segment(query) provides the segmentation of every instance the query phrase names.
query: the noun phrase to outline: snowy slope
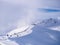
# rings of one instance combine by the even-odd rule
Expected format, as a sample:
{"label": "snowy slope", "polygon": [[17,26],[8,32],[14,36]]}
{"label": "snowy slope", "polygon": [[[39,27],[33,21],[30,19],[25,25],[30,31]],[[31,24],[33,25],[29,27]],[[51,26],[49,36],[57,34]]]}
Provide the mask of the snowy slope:
{"label": "snowy slope", "polygon": [[31,34],[33,30],[30,29],[34,27],[33,25],[25,25],[19,28],[17,28],[7,33],[6,35],[8,38],[12,38],[25,36]]}
{"label": "snowy slope", "polygon": [[29,45],[27,44],[34,45],[60,45],[60,37],[59,39],[60,35],[59,37],[60,33],[59,31],[57,31],[53,30],[44,28],[44,27],[39,26],[35,26],[32,30],[34,31],[30,34],[19,38],[14,38],[11,40],[15,40],[22,45]]}
{"label": "snowy slope", "polygon": [[[37,26],[41,28],[49,29],[50,31],[50,29],[53,30],[60,31],[59,28],[60,30],[60,20],[58,19],[50,18],[48,19],[47,19],[35,24],[28,25],[22,26],[24,27],[17,28],[9,32],[8,32],[6,36],[10,38],[19,37],[20,37],[31,34],[32,33],[34,32],[32,31],[36,31],[32,29]],[[38,29],[39,29],[39,28],[38,27]],[[40,31],[41,31],[41,30],[40,29]]]}
{"label": "snowy slope", "polygon": [[[6,40],[10,40],[10,39],[17,42],[18,43],[22,45],[60,45],[60,31],[59,30],[53,30],[53,29],[51,29],[51,27],[57,27],[60,26],[60,21],[58,19],[54,19],[54,18],[52,19],[50,18],[50,19],[47,19],[43,21],[35,24],[33,24],[31,26],[30,25],[24,26],[22,28],[18,28],[13,30],[7,33],[9,34],[9,36],[7,35],[7,36],[9,39]],[[9,36],[11,36],[11,35],[13,36],[12,38],[10,37]],[[6,41],[5,38],[3,38]],[[14,35],[16,33],[16,35]],[[17,33],[20,32],[20,33]],[[21,30],[21,31],[20,30]],[[31,31],[31,32],[30,31]],[[29,32],[30,32],[30,33]],[[18,36],[17,35],[18,35]],[[17,37],[16,36],[17,36]],[[16,38],[15,38],[16,37]],[[1,39],[1,38],[0,38]],[[6,42],[5,43],[6,43]]]}
{"label": "snowy slope", "polygon": [[[34,31],[31,34],[22,37],[18,37],[18,38],[12,38],[12,40],[16,40],[17,42],[20,43],[21,45],[60,45],[60,31],[57,30],[57,31],[56,30],[50,29],[48,27],[59,26],[59,25],[57,25],[58,24],[58,22],[56,22],[57,24],[54,23],[54,22],[56,20],[56,21],[59,21],[57,19],[54,19],[52,20],[53,21],[53,23],[51,21],[47,21],[47,20],[50,20],[50,19],[45,20],[46,22],[44,22],[45,24],[42,23],[40,24],[39,22],[38,24],[33,24],[34,26],[33,28],[30,29]],[[48,22],[48,24],[45,23]],[[55,24],[52,26],[52,24]],[[44,26],[42,26],[43,24]],[[48,24],[50,24],[48,25]]]}

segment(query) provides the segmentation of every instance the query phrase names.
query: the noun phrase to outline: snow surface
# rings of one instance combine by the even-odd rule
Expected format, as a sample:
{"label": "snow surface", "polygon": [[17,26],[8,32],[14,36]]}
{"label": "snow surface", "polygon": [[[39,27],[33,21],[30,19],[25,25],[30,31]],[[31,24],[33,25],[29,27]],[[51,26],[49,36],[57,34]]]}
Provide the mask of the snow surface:
{"label": "snow surface", "polygon": [[[8,35],[0,37],[1,42],[4,44],[5,43],[6,45],[9,45],[10,44],[11,45],[11,44],[18,45],[15,41],[15,38],[17,38],[17,42],[19,42],[21,45],[35,45],[35,44],[37,45],[37,44],[39,45],[40,44],[40,45],[53,45],[54,44],[55,45],[55,44],[58,45],[58,43],[57,42],[59,42],[60,38],[58,38],[60,33],[58,30],[57,31],[56,30],[50,29],[50,27],[56,26],[57,28],[58,26],[55,25],[55,23],[50,23],[51,21],[48,22],[48,21],[44,22],[45,23],[44,26],[42,26],[44,24],[38,23],[39,24],[25,25],[26,26],[20,27],[20,28],[17,28],[7,33]],[[10,39],[7,38],[14,38],[14,41],[11,41]],[[47,26],[49,24],[49,27]],[[54,25],[52,26],[52,24],[54,24]],[[47,25],[46,22],[48,23]],[[20,42],[22,42],[21,44]],[[46,28],[45,25],[46,25]],[[52,20],[54,22],[54,21]],[[51,26],[50,25],[51,24]],[[29,35],[29,34],[31,34]],[[40,24],[41,24],[41,25]],[[60,26],[59,27],[60,27]],[[18,38],[17,38],[18,37]],[[20,40],[19,39],[20,39]],[[39,42],[38,42],[39,41]]]}
{"label": "snow surface", "polygon": [[23,27],[15,29],[12,31],[7,33],[10,35],[15,33],[16,31],[16,33],[21,32],[27,29],[29,26],[23,26]]}
{"label": "snow surface", "polygon": [[53,26],[55,27],[51,27],[48,29],[57,30],[55,31],[60,31],[60,26]]}
{"label": "snow surface", "polygon": [[7,33],[7,37],[13,38],[16,37],[20,37],[31,34],[32,32],[32,30],[31,29],[35,26],[31,25],[26,25],[20,28],[15,29]]}
{"label": "snow surface", "polygon": [[9,40],[0,40],[0,45],[20,45],[18,44],[14,41],[12,41],[8,39]]}

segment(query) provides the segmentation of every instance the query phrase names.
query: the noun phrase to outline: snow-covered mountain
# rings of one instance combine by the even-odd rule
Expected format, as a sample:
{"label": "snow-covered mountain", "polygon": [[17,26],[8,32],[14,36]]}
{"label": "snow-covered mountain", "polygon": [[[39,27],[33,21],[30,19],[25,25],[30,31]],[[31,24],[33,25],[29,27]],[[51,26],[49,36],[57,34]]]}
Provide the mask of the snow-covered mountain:
{"label": "snow-covered mountain", "polygon": [[[50,19],[46,19],[42,21],[39,21],[41,22],[34,24],[36,23],[32,24],[31,23],[31,27],[30,25],[28,26],[23,26],[25,27],[15,29],[7,33],[9,35],[5,35],[7,36],[2,38],[4,39],[0,38],[5,41],[9,40],[11,40],[15,41],[21,45],[60,45],[60,38],[59,34],[60,36],[60,31],[56,29],[55,31],[53,28],[54,27],[60,28],[57,26],[60,26],[60,20],[58,19],[52,18],[48,18]],[[6,42],[4,43],[8,44]],[[17,30],[18,30],[18,31],[17,32]],[[20,32],[20,30],[21,30],[21,31]],[[31,32],[30,33],[30,31],[31,31]],[[15,35],[14,36],[14,34],[15,34]],[[11,36],[12,36],[12,37],[11,38]],[[6,39],[7,39],[8,40],[6,40]],[[2,40],[2,42],[3,42],[3,41]]]}
{"label": "snow-covered mountain", "polygon": [[[56,27],[60,26],[60,22],[59,19],[51,18],[44,20],[41,22],[40,20],[40,22],[36,24],[31,24],[35,26],[34,27],[30,29],[33,30],[32,33],[31,33],[27,35],[22,37],[12,38],[12,40],[17,40],[15,41],[21,44],[22,45],[60,45],[60,31],[58,30],[51,29],[51,27]],[[22,43],[20,43],[20,42],[21,42]]]}
{"label": "snow-covered mountain", "polygon": [[43,20],[41,22],[37,23],[37,25],[50,29],[58,31],[60,31],[60,19],[56,18],[51,18]]}
{"label": "snow-covered mountain", "polygon": [[37,25],[46,26],[44,27],[48,26],[47,27],[60,25],[60,20],[56,18],[48,18],[50,19],[45,19],[41,21],[38,23],[37,24]]}
{"label": "snow-covered mountain", "polygon": [[[60,31],[59,28],[60,30],[60,20],[55,18],[48,18],[50,19],[46,19],[41,21],[40,22],[29,25],[26,25],[22,27],[18,28],[15,29],[7,33],[6,36],[9,38],[22,37],[30,34],[34,32],[33,31],[36,31],[34,30],[33,29],[33,28],[36,29],[36,27],[39,27],[37,29],[40,29],[37,31],[44,31],[44,29],[46,29],[50,30],[51,28],[51,30]],[[41,29],[43,30],[40,30]]]}

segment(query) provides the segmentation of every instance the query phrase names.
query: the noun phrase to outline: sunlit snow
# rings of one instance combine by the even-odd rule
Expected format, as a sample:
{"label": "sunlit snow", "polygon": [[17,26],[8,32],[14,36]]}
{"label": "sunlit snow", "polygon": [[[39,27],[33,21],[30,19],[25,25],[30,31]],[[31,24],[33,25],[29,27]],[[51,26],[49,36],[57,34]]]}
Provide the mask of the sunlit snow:
{"label": "sunlit snow", "polygon": [[21,37],[32,33],[32,32],[31,28],[35,27],[33,25],[29,26],[31,25],[27,25],[22,27],[21,27],[13,30],[7,33],[7,36],[10,37]]}
{"label": "sunlit snow", "polygon": [[51,27],[48,29],[57,30],[55,31],[60,31],[60,26],[53,26],[55,27]]}

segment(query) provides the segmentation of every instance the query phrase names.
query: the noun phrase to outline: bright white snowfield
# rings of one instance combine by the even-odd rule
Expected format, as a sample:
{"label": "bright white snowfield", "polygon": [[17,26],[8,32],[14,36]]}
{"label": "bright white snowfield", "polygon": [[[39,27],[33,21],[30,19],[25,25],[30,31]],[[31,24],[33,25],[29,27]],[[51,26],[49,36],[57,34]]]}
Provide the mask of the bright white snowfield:
{"label": "bright white snowfield", "polygon": [[12,38],[13,37],[21,37],[32,33],[31,27],[32,29],[33,27],[33,25],[24,25],[23,27],[17,28],[12,31],[8,32],[7,35],[7,36]]}

